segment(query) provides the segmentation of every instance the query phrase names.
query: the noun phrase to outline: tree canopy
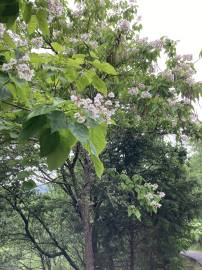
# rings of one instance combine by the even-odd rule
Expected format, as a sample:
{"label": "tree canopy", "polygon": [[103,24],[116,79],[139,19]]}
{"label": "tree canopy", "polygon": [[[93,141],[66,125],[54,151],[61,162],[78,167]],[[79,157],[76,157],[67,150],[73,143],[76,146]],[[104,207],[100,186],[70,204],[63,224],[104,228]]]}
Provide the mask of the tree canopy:
{"label": "tree canopy", "polygon": [[[201,127],[194,110],[194,102],[200,98],[202,91],[202,83],[194,80],[195,69],[192,55],[178,55],[176,51],[176,42],[165,36],[151,42],[146,38],[140,38],[142,25],[137,14],[137,5],[135,1],[88,0],[75,2],[73,8],[67,1],[51,0],[14,0],[0,2],[0,135],[1,150],[0,169],[1,183],[0,193],[3,222],[7,225],[2,229],[3,243],[3,255],[10,247],[14,264],[18,261],[20,269],[52,269],[60,264],[63,269],[116,269],[120,268],[133,270],[137,267],[148,269],[179,269],[178,252],[190,244],[187,235],[190,231],[189,223],[197,214],[194,208],[200,208],[199,200],[200,190],[196,188],[196,177],[189,178],[188,160],[185,146],[188,139],[201,140]],[[28,266],[28,259],[22,261],[24,253],[33,254],[37,262]],[[161,70],[158,64],[163,55],[165,59],[165,69]],[[165,141],[169,136],[173,136],[173,144]],[[4,258],[5,267],[14,267]],[[21,254],[16,247],[19,243],[23,246]],[[46,189],[45,193],[38,192],[43,185]],[[143,242],[145,238],[152,241],[147,245]],[[170,260],[164,255],[166,249],[169,254]],[[143,260],[146,253],[148,260]]]}

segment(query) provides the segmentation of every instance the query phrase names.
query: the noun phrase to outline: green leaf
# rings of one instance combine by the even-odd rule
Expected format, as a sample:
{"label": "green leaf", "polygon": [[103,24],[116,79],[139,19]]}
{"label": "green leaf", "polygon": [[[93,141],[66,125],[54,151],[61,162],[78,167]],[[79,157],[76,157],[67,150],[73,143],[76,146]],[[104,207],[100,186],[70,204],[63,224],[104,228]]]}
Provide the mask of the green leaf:
{"label": "green leaf", "polygon": [[94,156],[96,155],[91,155],[91,159],[93,163],[95,168],[96,174],[100,179],[104,171],[104,167],[103,164],[99,158],[100,157]]}
{"label": "green leaf", "polygon": [[141,220],[141,214],[138,208],[137,208],[133,205],[132,205],[128,207],[128,216],[130,217],[131,216],[135,216],[140,222]]}
{"label": "green leaf", "polygon": [[6,44],[10,47],[12,48],[16,48],[16,46],[13,40],[8,33],[4,32],[3,39],[5,43]]}
{"label": "green leaf", "polygon": [[96,53],[92,51],[89,52],[91,57],[97,59],[98,59],[98,57]]}
{"label": "green leaf", "polygon": [[40,141],[40,156],[43,157],[47,156],[49,154],[54,151],[58,144],[59,144],[60,138],[59,132],[57,132],[51,133],[51,131],[49,127],[48,129],[46,129],[41,133],[39,141]]}
{"label": "green leaf", "polygon": [[72,59],[71,58],[67,60],[66,64],[71,67],[76,68],[80,68],[81,65],[85,63],[83,62],[85,62],[83,58],[80,58]]}
{"label": "green leaf", "polygon": [[37,187],[36,183],[32,180],[27,180],[29,181],[24,181],[22,185],[22,189],[29,190],[31,190]]}
{"label": "green leaf", "polygon": [[25,122],[23,126],[22,130],[20,134],[20,139],[22,140],[26,140],[35,135],[39,133],[47,123],[47,117],[44,115],[40,116],[34,117]]}
{"label": "green leaf", "polygon": [[77,140],[81,142],[83,144],[89,143],[88,142],[89,136],[89,132],[86,126],[82,124],[80,124],[78,123],[73,121],[68,124],[68,127]]}
{"label": "green leaf", "polygon": [[58,143],[56,147],[47,157],[48,166],[50,170],[52,170],[56,169],[62,165],[64,163],[68,156],[72,148],[75,144],[76,143],[76,139],[69,130],[63,130],[59,132],[60,138]]}
{"label": "green leaf", "polygon": [[86,75],[84,73],[81,77],[76,80],[76,84],[78,91],[83,91],[90,83],[90,82],[88,78],[89,77],[84,76]]}
{"label": "green leaf", "polygon": [[38,29],[38,23],[36,15],[32,15],[30,20],[28,24],[28,27],[27,30],[28,28],[28,32],[31,36],[32,33],[34,33],[34,31]]}
{"label": "green leaf", "polygon": [[78,76],[78,72],[74,69],[69,69],[65,71],[65,75],[70,83],[74,82],[77,78]]}
{"label": "green leaf", "polygon": [[7,91],[9,90],[5,87],[1,87],[3,88],[0,88],[0,101],[4,101],[8,100],[12,98],[12,95],[10,91]]}
{"label": "green leaf", "polygon": [[55,51],[59,52],[63,52],[65,49],[62,45],[56,42],[52,42],[51,45]]}
{"label": "green leaf", "polygon": [[[29,84],[25,81],[9,74],[9,76],[11,83],[7,85],[7,88],[10,90],[14,97],[18,98],[21,101],[19,102],[24,102],[26,103],[28,99],[30,92],[31,88],[30,90]],[[15,85],[15,90],[14,88]]]}
{"label": "green leaf", "polygon": [[47,53],[38,53],[40,54],[34,53],[32,53],[28,56],[30,56],[30,61],[35,64],[43,64],[48,63],[52,61],[55,61],[57,57],[56,55],[52,55]]}
{"label": "green leaf", "polygon": [[95,75],[92,80],[92,83],[95,88],[100,92],[105,95],[107,95],[107,88],[105,82],[102,80],[96,75]]}
{"label": "green leaf", "polygon": [[59,130],[59,129],[63,129],[67,128],[67,122],[66,117],[64,113],[65,112],[59,111],[55,111],[51,112],[51,113],[47,115],[48,121],[49,119],[51,129],[51,133],[52,133]]}
{"label": "green leaf", "polygon": [[30,119],[37,116],[47,114],[51,112],[56,110],[56,107],[52,105],[45,105],[38,107],[31,112],[28,116],[27,119]]}
{"label": "green leaf", "polygon": [[101,71],[102,71],[110,75],[116,75],[118,74],[116,70],[115,70],[113,66],[108,63],[104,62],[102,63],[98,60],[94,60],[92,63],[95,67]]}
{"label": "green leaf", "polygon": [[72,55],[73,60],[74,59],[79,59],[77,58],[84,59],[82,61],[85,59],[86,55],[84,54],[76,54]]}
{"label": "green leaf", "polygon": [[19,0],[1,0],[0,3],[0,23],[10,23],[14,22],[17,17],[19,13]]}
{"label": "green leaf", "polygon": [[30,23],[29,22],[31,18],[32,12],[32,6],[33,6],[32,2],[26,2],[25,5],[23,14],[23,18],[26,23]]}
{"label": "green leaf", "polygon": [[37,14],[36,14],[39,27],[40,30],[42,31],[43,35],[48,36],[49,36],[49,32],[48,23],[47,19],[48,15],[46,10],[42,8],[40,8],[37,12]]}
{"label": "green leaf", "polygon": [[85,70],[84,74],[87,79],[88,77],[88,81],[91,83],[92,83],[93,77],[97,75],[96,74],[94,70],[91,69],[86,71]]}
{"label": "green leaf", "polygon": [[91,128],[89,133],[90,135],[90,140],[94,146],[96,150],[97,156],[105,149],[106,145],[106,139],[107,125],[103,123],[93,128]]}
{"label": "green leaf", "polygon": [[9,79],[9,77],[7,73],[0,71],[0,86],[1,86],[6,83]]}

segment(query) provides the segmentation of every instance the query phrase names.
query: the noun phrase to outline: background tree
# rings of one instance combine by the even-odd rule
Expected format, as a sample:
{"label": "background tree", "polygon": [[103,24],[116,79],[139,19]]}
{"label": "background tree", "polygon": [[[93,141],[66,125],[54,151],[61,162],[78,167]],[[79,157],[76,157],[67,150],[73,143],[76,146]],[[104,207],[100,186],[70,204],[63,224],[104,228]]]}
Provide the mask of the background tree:
{"label": "background tree", "polygon": [[[3,21],[0,32],[1,36],[0,47],[2,71],[0,75],[1,125],[2,142],[8,147],[23,142],[31,150],[26,152],[26,165],[31,166],[36,162],[36,178],[44,178],[45,182],[55,182],[63,191],[71,201],[75,214],[81,222],[84,241],[84,249],[85,269],[94,270],[96,264],[93,247],[95,243],[93,236],[96,209],[101,203],[102,189],[93,194],[105,169],[99,157],[106,146],[107,124],[113,124],[112,129],[122,133],[124,129],[132,130],[137,134],[149,134],[155,143],[157,135],[163,137],[167,134],[174,134],[178,143],[186,136],[200,138],[200,127],[194,114],[192,102],[200,97],[201,84],[193,81],[194,66],[190,55],[180,56],[176,54],[176,42],[165,38],[150,42],[146,39],[140,39],[138,34],[142,26],[138,21],[137,6],[134,1],[117,3],[113,1],[76,1],[77,5],[71,9],[66,2],[38,0],[31,2],[16,0],[17,6],[11,21]],[[135,196],[132,201],[126,199],[125,206],[129,214],[139,219],[143,208],[150,212],[158,208],[162,193],[157,192],[153,185],[144,182],[145,175],[134,179],[133,171],[127,164],[122,168],[122,156],[117,155],[121,166],[115,176],[123,181],[121,188]],[[74,260],[68,259],[64,246],[53,240],[55,248],[60,250],[74,269],[79,269]],[[166,55],[166,69],[161,73],[158,69],[158,62],[162,52]],[[10,171],[13,187],[19,186],[19,176]],[[37,214],[36,218],[51,239],[52,234],[44,227]],[[23,176],[26,185],[33,185],[33,176],[30,180]],[[27,231],[27,217],[20,211]],[[153,186],[153,201],[149,200],[146,195],[152,191]],[[11,202],[16,209],[16,196]],[[50,170],[56,169],[54,180]],[[109,137],[109,145],[113,143],[114,137]],[[18,1],[20,4],[20,11],[17,19],[18,11]],[[7,5],[4,0],[3,6],[7,11]],[[24,213],[30,214],[29,207]],[[40,151],[40,162],[38,156],[38,147]],[[131,269],[135,266],[131,259]],[[128,148],[127,156],[132,153]],[[20,173],[24,172],[25,168],[21,168]],[[31,175],[35,172],[32,166]],[[134,252],[131,244],[131,255]],[[47,167],[43,158],[47,159]],[[136,207],[136,202],[141,208]]]}

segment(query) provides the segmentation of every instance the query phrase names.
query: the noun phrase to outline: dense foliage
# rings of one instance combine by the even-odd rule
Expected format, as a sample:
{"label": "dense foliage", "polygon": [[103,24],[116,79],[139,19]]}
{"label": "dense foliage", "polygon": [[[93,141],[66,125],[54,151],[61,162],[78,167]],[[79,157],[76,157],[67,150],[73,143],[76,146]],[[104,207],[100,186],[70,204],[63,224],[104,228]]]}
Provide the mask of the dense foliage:
{"label": "dense foliage", "polygon": [[[195,187],[195,177],[188,178],[186,151],[183,146],[187,138],[200,139],[201,129],[193,108],[193,102],[201,96],[202,83],[193,81],[195,70],[191,55],[176,55],[176,42],[164,37],[154,41],[138,37],[142,26],[137,15],[137,5],[135,1],[86,0],[77,2],[71,7],[67,1],[42,0],[28,1],[13,0],[0,3],[0,98],[0,117],[1,167],[0,171],[1,183],[0,193],[2,214],[2,264],[12,269],[12,264],[22,269],[51,269],[55,267],[92,270],[97,269],[152,269],[179,269],[178,255],[180,250],[188,246],[189,223],[196,214],[195,208],[199,206],[197,198],[201,191]],[[164,70],[159,70],[158,63],[163,54],[166,58]],[[36,192],[42,183],[47,190],[45,194]],[[175,146],[165,142],[168,135],[172,135]],[[11,263],[6,255],[8,250],[12,258]]]}

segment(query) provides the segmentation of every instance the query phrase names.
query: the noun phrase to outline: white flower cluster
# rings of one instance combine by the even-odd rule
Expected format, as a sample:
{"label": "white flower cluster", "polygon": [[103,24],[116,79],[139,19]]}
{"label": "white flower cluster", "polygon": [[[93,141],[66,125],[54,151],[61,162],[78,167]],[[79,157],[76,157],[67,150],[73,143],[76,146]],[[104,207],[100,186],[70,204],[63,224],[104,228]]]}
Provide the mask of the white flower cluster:
{"label": "white flower cluster", "polygon": [[179,100],[179,96],[176,92],[176,88],[175,87],[171,87],[168,89],[169,91],[172,96],[173,97],[168,98],[167,101],[169,105],[170,106],[174,106],[178,104],[176,103],[178,103],[180,99]]}
{"label": "white flower cluster", "polygon": [[[147,183],[143,186],[149,191],[145,194],[145,198],[146,200],[148,205],[155,208],[156,209],[161,207],[161,204],[159,202],[161,199],[165,197],[165,193],[163,192],[156,192],[156,191],[158,187],[158,185],[157,184],[153,184]],[[154,193],[155,192],[157,193]]]}
{"label": "white flower cluster", "polygon": [[185,97],[182,99],[182,102],[187,105],[191,105],[191,100],[189,98]]}
{"label": "white flower cluster", "polygon": [[132,87],[128,89],[128,93],[132,95],[137,95],[139,93],[139,89],[136,87]]}
{"label": "white flower cluster", "polygon": [[1,22],[0,25],[0,39],[2,39],[5,31],[5,28],[3,24]]}
{"label": "white flower cluster", "polygon": [[158,39],[159,40],[152,41],[148,44],[153,47],[155,49],[162,49],[164,45],[164,42],[162,40]]}
{"label": "white flower cluster", "polygon": [[148,45],[148,37],[140,38],[139,38],[138,34],[136,38],[136,43],[139,45]]}
{"label": "white flower cluster", "polygon": [[179,60],[191,62],[193,59],[193,55],[191,54],[187,54],[183,55],[178,55],[177,58],[178,62]]}
{"label": "white flower cluster", "polygon": [[199,122],[198,115],[196,113],[192,113],[190,117],[192,122]]}
{"label": "white flower cluster", "polygon": [[165,71],[159,73],[159,75],[160,75],[166,79],[170,81],[174,81],[174,77],[175,78],[173,73],[172,72],[172,71],[165,69],[167,70],[163,70]]}
{"label": "white flower cluster", "polygon": [[102,8],[105,4],[105,0],[99,0],[99,4]]}
{"label": "white flower cluster", "polygon": [[89,40],[90,36],[90,34],[88,33],[83,33],[85,34],[81,34],[80,39],[85,42]]}
{"label": "white flower cluster", "polygon": [[14,43],[15,43],[17,47],[24,47],[28,45],[28,42],[26,40],[22,40],[20,36],[18,34],[14,33],[10,30],[7,31],[7,32],[12,39]]}
{"label": "white flower cluster", "polygon": [[[84,33],[80,35],[81,42],[82,41],[84,42],[92,48],[92,49],[96,49],[98,46],[98,42],[93,40],[90,40],[91,36],[90,33]],[[75,43],[79,41],[76,39],[72,39],[72,43],[76,42]]]}
{"label": "white flower cluster", "polygon": [[34,76],[34,71],[30,69],[29,65],[24,63],[25,64],[18,64],[16,68],[17,68],[18,76],[22,79],[26,80],[27,81],[31,81],[33,76]]}
{"label": "white flower cluster", "polygon": [[7,63],[4,63],[2,66],[2,71],[4,71],[6,72],[10,70],[16,70],[18,74],[18,76],[22,79],[26,80],[27,81],[31,81],[33,76],[34,76],[34,71],[30,69],[30,68],[27,62],[29,61],[29,57],[26,53],[22,58],[18,59],[18,61],[15,59],[9,59],[11,60]]}
{"label": "white flower cluster", "polygon": [[31,42],[34,48],[38,48],[37,49],[42,47],[43,45],[43,38],[41,37],[36,37],[32,39]]}
{"label": "white flower cluster", "polygon": [[108,123],[109,123],[111,118],[114,114],[117,107],[118,108],[119,107],[119,103],[118,101],[112,102],[111,98],[112,99],[115,97],[113,92],[108,93],[108,99],[106,100],[102,95],[98,93],[93,100],[89,98],[85,99],[80,97],[80,96],[73,95],[72,94],[71,99],[79,108],[84,109],[84,112],[77,112],[74,116],[77,120],[80,123],[84,123],[86,120],[85,111],[89,112],[92,118],[94,119],[103,118]]}
{"label": "white flower cluster", "polygon": [[73,16],[77,17],[81,17],[83,15],[84,11],[84,7],[81,5],[79,4],[78,3],[73,11]]}
{"label": "white flower cluster", "polygon": [[180,78],[183,78],[188,85],[192,86],[194,83],[193,75],[196,73],[191,64],[192,63],[187,63],[187,61],[190,62],[192,58],[192,55],[184,55],[182,56],[177,56],[176,59],[178,62],[176,66],[173,70],[173,73]]}
{"label": "white flower cluster", "polygon": [[128,20],[124,19],[122,21],[121,19],[118,23],[118,29],[123,32],[128,32],[130,29],[130,22]]}
{"label": "white flower cluster", "polygon": [[[138,83],[136,87],[132,87],[128,89],[128,93],[131,95],[137,95],[135,96],[139,95],[139,97],[144,99],[149,98],[153,97],[152,96],[151,93],[147,90],[145,90],[144,89],[147,87],[142,83]],[[143,90],[144,91],[140,91],[140,89]]]}
{"label": "white flower cluster", "polygon": [[58,0],[48,0],[48,6],[49,10],[54,16],[59,17],[63,15],[63,7],[60,1]]}

